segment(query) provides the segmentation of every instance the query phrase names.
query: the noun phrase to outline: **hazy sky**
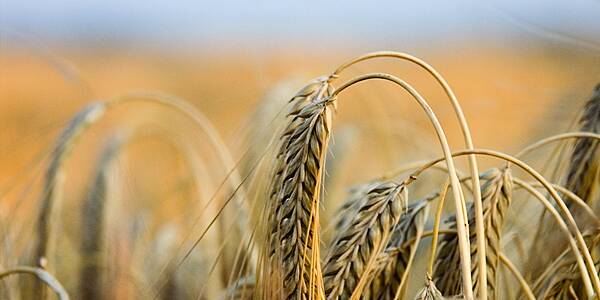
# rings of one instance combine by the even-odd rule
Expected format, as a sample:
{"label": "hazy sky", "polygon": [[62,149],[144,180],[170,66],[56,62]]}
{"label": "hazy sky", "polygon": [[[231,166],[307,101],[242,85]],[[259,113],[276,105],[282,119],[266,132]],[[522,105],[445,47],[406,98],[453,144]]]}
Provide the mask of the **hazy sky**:
{"label": "hazy sky", "polygon": [[600,47],[600,0],[490,1],[463,0],[447,1],[340,1],[285,1],[281,0],[231,1],[172,1],[110,0],[98,1],[76,0],[0,0],[0,28],[4,34],[14,32],[46,41],[58,42],[68,46],[92,42],[99,44],[129,43],[142,45],[175,47],[189,44],[243,46],[263,43],[273,45],[346,41],[398,45],[435,39],[445,41],[484,35],[492,40],[516,35],[545,39],[558,39],[563,41],[588,44],[592,47]]}

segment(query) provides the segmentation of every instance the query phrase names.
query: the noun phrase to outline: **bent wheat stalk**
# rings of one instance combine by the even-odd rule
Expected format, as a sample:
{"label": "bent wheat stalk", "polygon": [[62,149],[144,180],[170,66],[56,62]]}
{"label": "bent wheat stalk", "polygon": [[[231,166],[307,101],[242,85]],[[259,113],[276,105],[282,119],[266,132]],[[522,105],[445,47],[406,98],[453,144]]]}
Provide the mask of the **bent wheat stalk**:
{"label": "bent wheat stalk", "polygon": [[516,278],[519,283],[521,287],[521,288],[529,300],[535,300],[535,297],[531,289],[522,275],[517,269],[515,265],[502,253],[500,253],[499,256],[500,260],[504,266],[506,266],[514,277]]}
{"label": "bent wheat stalk", "polygon": [[[459,122],[465,145],[468,150],[474,149],[472,138],[469,126],[460,104],[455,94],[448,83],[440,73],[428,63],[419,58],[406,53],[391,51],[379,51],[366,54],[353,59],[343,64],[336,69],[331,76],[335,78],[345,69],[359,62],[376,58],[394,58],[408,61],[414,63],[429,73],[440,85],[448,97],[452,105]],[[481,270],[486,266],[486,258],[484,245],[485,243],[484,236],[485,236],[483,220],[482,200],[480,192],[480,184],[478,176],[479,172],[476,155],[469,155],[468,157],[472,182],[472,189],[475,206],[475,216],[477,236],[477,242],[482,254],[477,262]],[[487,291],[483,287],[487,285],[487,274],[481,272],[479,279],[483,284],[478,296],[483,299],[487,299]]]}
{"label": "bent wheat stalk", "polygon": [[69,296],[59,281],[47,271],[41,268],[33,267],[21,266],[23,267],[18,267],[6,271],[0,272],[0,279],[10,275],[19,274],[30,274],[35,276],[41,281],[51,288],[56,294],[60,300],[70,300]]}
{"label": "bent wheat stalk", "polygon": [[524,158],[523,157],[542,147],[555,142],[562,141],[568,139],[578,139],[585,138],[589,139],[600,140],[600,133],[584,132],[567,132],[569,133],[564,133],[548,137],[531,144],[519,151],[514,157],[520,158]]}
{"label": "bent wheat stalk", "polygon": [[404,81],[392,75],[381,73],[371,73],[354,78],[342,85],[333,92],[332,97],[334,97],[342,91],[351,86],[359,82],[372,79],[380,79],[390,81],[400,86],[408,92],[419,104],[423,109],[427,115],[435,129],[439,141],[444,154],[445,160],[449,171],[449,175],[455,202],[455,207],[458,225],[460,224],[457,229],[458,233],[460,254],[461,270],[463,278],[463,289],[464,295],[467,300],[473,299],[472,281],[470,276],[471,264],[471,260],[469,251],[470,247],[470,243],[468,237],[468,222],[466,218],[464,209],[465,203],[460,182],[459,182],[455,166],[445,133],[434,112],[425,100],[414,88]]}
{"label": "bent wheat stalk", "polygon": [[[522,161],[514,157],[504,153],[492,150],[484,149],[477,149],[473,150],[466,150],[453,153],[452,156],[461,156],[470,154],[474,154],[494,157],[515,165],[530,175],[544,187],[548,191],[550,195],[557,204],[561,212],[566,217],[566,223],[560,216],[552,206],[547,203],[546,199],[542,196],[538,198],[546,207],[552,213],[556,213],[555,217],[567,227],[566,232],[569,236],[575,235],[574,248],[574,252],[578,252],[582,255],[585,266],[581,271],[583,274],[590,273],[586,276],[582,276],[590,279],[593,286],[593,290],[588,289],[588,295],[591,296],[595,293],[600,295],[600,281],[599,276],[595,271],[594,263],[581,233],[572,215],[564,202],[558,193],[546,179],[537,171]],[[445,160],[444,157],[433,160],[414,172],[412,176],[417,176],[425,170],[438,163]],[[528,185],[531,189],[527,188],[531,193],[542,195],[537,191]],[[512,179],[517,183],[516,178]]]}

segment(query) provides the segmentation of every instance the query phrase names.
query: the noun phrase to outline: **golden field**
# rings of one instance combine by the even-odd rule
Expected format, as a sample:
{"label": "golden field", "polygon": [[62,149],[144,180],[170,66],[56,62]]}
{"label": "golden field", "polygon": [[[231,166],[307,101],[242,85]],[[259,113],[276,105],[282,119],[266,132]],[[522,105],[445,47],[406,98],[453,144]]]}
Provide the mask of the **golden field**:
{"label": "golden field", "polygon": [[[30,251],[46,169],[57,137],[76,113],[93,101],[110,99],[131,93],[165,93],[186,100],[206,116],[223,139],[235,165],[244,179],[265,148],[275,151],[268,141],[280,129],[281,123],[270,123],[285,102],[311,79],[328,74],[340,64],[362,53],[354,50],[337,50],[327,54],[301,50],[241,51],[228,50],[217,53],[139,53],[130,49],[53,50],[5,47],[0,53],[0,215],[5,231],[0,266],[13,266],[26,260],[20,255]],[[97,162],[116,132],[141,133],[116,160],[115,176],[109,176],[118,186],[110,197],[121,201],[109,205],[106,232],[110,262],[106,287],[108,298],[127,299],[159,294],[165,263],[181,258],[202,232],[197,223],[208,228],[219,207],[197,202],[196,196],[205,202],[217,194],[218,204],[225,203],[229,190],[218,187],[230,171],[220,163],[220,155],[186,117],[146,103],[130,103],[116,109],[85,133],[64,162],[64,189],[53,226],[57,229],[47,267],[77,300],[78,266],[84,263],[77,250],[82,228],[81,202],[96,185],[91,181],[103,165]],[[486,46],[474,43],[440,49],[424,49],[410,52],[434,66],[446,79],[457,95],[470,125],[475,146],[514,154],[525,146],[544,137],[567,131],[600,80],[600,61],[597,55],[584,50],[514,41],[501,46]],[[331,242],[335,210],[343,200],[349,187],[372,179],[412,161],[436,158],[443,155],[429,121],[408,94],[397,87],[381,81],[362,82],[338,97],[330,149],[332,167],[325,170],[326,196],[335,200],[324,204],[321,223],[324,243]],[[385,72],[396,75],[413,85],[431,105],[443,125],[453,150],[464,149],[461,132],[453,110],[439,85],[424,71],[406,62],[388,59],[381,59],[354,65],[335,83],[340,84],[356,75],[369,72]],[[225,270],[236,270],[226,247],[239,241],[227,241],[227,233],[210,231],[199,248],[209,254],[190,256],[180,281],[188,285],[184,299],[204,292],[206,300],[219,293],[234,276]],[[243,185],[249,192],[263,193],[267,173],[260,173]],[[416,183],[415,194],[421,197],[442,184],[444,177],[432,177],[432,182]],[[414,295],[423,282],[422,273],[410,274],[409,294]],[[533,166],[543,168],[549,148],[527,158]],[[512,230],[534,230],[524,219],[519,219],[506,226]],[[223,224],[235,223],[240,215],[233,209],[225,210]],[[480,171],[501,165],[498,160],[480,159]],[[211,259],[219,260],[222,251],[226,265],[217,267],[212,278]],[[190,167],[190,158],[181,153],[190,150],[198,157],[197,165]],[[463,171],[468,170],[467,159],[457,158],[457,165]],[[255,211],[244,211],[250,220],[262,219]],[[505,253],[515,256],[518,247],[511,244]],[[452,213],[454,208],[448,199],[444,212]],[[527,219],[537,216],[538,210],[526,212]],[[425,263],[423,259],[415,263],[422,269]],[[260,114],[265,107],[271,110],[264,115]],[[191,287],[196,280],[203,284]],[[516,208],[529,208],[519,203]]]}

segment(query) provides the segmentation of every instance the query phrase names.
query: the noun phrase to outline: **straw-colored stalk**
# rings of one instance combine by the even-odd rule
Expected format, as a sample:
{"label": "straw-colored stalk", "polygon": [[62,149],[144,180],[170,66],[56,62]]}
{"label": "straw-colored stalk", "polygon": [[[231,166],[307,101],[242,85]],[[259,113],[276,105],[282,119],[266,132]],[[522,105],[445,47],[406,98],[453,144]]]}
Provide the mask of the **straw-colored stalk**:
{"label": "straw-colored stalk", "polygon": [[[338,77],[342,71],[359,62],[377,58],[392,58],[407,61],[415,64],[424,70],[432,76],[442,88],[450,101],[458,120],[463,136],[465,147],[469,150],[473,150],[474,146],[469,126],[458,99],[450,86],[443,76],[432,66],[423,60],[410,54],[393,51],[379,51],[365,54],[348,61],[340,66],[332,73],[331,77]],[[484,230],[482,200],[480,192],[480,184],[478,176],[479,172],[476,155],[469,155],[468,158],[472,182],[472,189],[475,212],[476,230],[477,242],[482,254],[477,262],[480,268],[484,268],[486,264]],[[483,282],[479,291],[479,297],[483,298],[487,298],[487,292],[484,287],[487,281],[487,274],[483,271],[479,276],[480,282]],[[471,291],[466,291],[465,295],[468,299],[472,298]],[[468,286],[468,276],[464,273],[465,285]],[[465,260],[463,268],[468,264]]]}

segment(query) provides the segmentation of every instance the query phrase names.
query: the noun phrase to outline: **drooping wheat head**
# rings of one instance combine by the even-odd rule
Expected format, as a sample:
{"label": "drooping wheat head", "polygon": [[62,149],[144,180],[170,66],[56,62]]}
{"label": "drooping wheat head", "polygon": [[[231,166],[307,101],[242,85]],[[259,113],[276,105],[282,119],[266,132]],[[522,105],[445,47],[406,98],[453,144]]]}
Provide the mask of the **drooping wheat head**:
{"label": "drooping wheat head", "polygon": [[327,299],[345,299],[362,295],[363,290],[368,282],[367,278],[375,266],[377,258],[384,250],[392,235],[392,231],[398,223],[401,215],[406,206],[407,196],[406,185],[393,182],[382,182],[368,191],[365,200],[346,228],[337,235],[329,250],[325,263],[323,272]]}
{"label": "drooping wheat head", "polygon": [[266,265],[263,270],[269,277],[260,283],[263,297],[291,299],[321,299],[323,294],[322,277],[320,271],[319,230],[319,217],[318,212],[321,195],[322,175],[326,151],[331,129],[332,110],[336,100],[328,98],[332,89],[326,79],[318,79],[303,89],[291,100],[292,108],[288,118],[288,123],[281,136],[272,179],[268,203],[267,248],[263,258]]}
{"label": "drooping wheat head", "polygon": [[96,168],[95,177],[91,186],[83,202],[81,213],[82,217],[81,242],[80,240],[81,259],[79,279],[79,295],[81,299],[103,299],[104,273],[106,259],[103,255],[106,223],[105,219],[106,203],[108,195],[108,184],[110,173],[111,163],[121,146],[122,140],[118,137],[109,140],[102,153]]}
{"label": "drooping wheat head", "polygon": [[410,204],[402,215],[398,223],[393,230],[391,238],[387,245],[385,250],[378,259],[377,265],[372,276],[372,280],[362,295],[369,295],[368,299],[380,299],[393,300],[395,296],[407,269],[412,252],[417,250],[417,245],[412,245],[409,247],[405,247],[405,243],[416,237],[418,233],[422,231],[425,224],[425,214],[428,203],[427,199]]}
{"label": "drooping wheat head", "polygon": [[[497,290],[496,286],[498,264],[499,264],[500,241],[502,230],[512,199],[512,179],[509,169],[493,169],[481,175],[481,179],[485,181],[481,188],[485,228],[487,264],[488,283],[489,298],[495,298]],[[459,255],[456,247],[457,239],[455,235],[446,235],[441,242],[433,278],[436,284],[444,295],[451,296],[461,294],[461,277],[457,271],[459,264]],[[480,272],[477,265],[473,265],[472,272],[473,281],[475,286],[479,285],[477,273]],[[471,256],[475,259],[478,253],[477,248],[475,243],[471,243]],[[474,228],[470,228],[470,238],[473,242],[475,238],[475,232]],[[456,228],[456,222],[454,218],[450,218],[451,228]],[[473,218],[473,207],[469,207],[469,219]]]}

